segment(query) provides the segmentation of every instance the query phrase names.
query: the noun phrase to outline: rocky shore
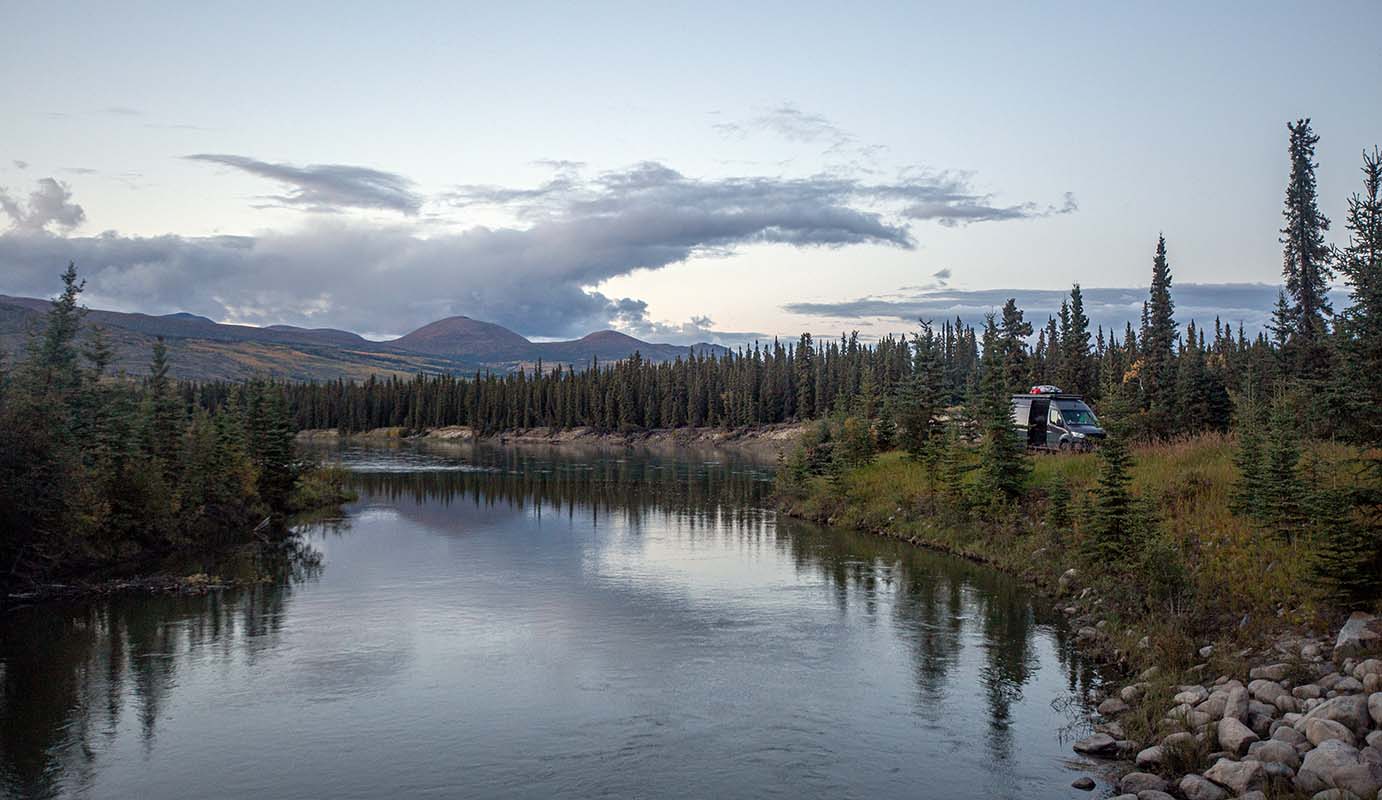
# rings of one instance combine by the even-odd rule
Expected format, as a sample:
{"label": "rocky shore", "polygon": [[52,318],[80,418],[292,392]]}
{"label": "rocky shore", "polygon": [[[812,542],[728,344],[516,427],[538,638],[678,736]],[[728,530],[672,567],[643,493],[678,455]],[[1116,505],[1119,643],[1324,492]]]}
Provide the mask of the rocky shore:
{"label": "rocky shore", "polygon": [[[1073,744],[1075,752],[1108,761],[1118,773],[1116,800],[1226,800],[1230,798],[1310,798],[1314,800],[1382,800],[1382,617],[1355,612],[1332,639],[1286,634],[1265,647],[1216,656],[1215,645],[1207,643],[1198,651],[1202,661],[1176,680],[1154,667],[1098,701],[1095,733]],[[1076,638],[1094,647],[1106,638],[1106,626],[1081,626]],[[1237,665],[1222,674],[1210,667],[1227,663]],[[1136,734],[1129,728],[1149,722],[1151,727]],[[1061,581],[1067,590],[1075,577],[1067,574]],[[1077,788],[1093,788],[1093,782],[1076,782]]]}
{"label": "rocky shore", "polygon": [[771,455],[788,448],[795,443],[804,426],[799,424],[782,424],[749,428],[733,429],[703,427],[612,432],[583,427],[565,429],[553,428],[536,428],[515,430],[494,434],[485,434],[467,426],[448,426],[411,434],[401,428],[381,428],[343,436],[335,430],[306,430],[297,434],[300,440],[327,442],[343,438],[366,440],[387,440],[412,439],[425,441],[486,442],[501,444],[633,446],[720,447],[753,450]]}

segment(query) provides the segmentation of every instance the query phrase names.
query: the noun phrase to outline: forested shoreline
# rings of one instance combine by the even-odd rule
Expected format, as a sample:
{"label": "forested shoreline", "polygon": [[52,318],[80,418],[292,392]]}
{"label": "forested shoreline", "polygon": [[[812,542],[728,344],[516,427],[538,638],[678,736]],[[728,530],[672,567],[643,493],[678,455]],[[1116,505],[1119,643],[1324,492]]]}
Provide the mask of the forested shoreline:
{"label": "forested shoreline", "polygon": [[100,328],[84,329],[79,297],[83,287],[72,264],[62,276],[64,291],[53,301],[43,330],[32,335],[26,357],[12,369],[0,364],[0,539],[0,588],[27,586],[43,580],[182,549],[205,549],[246,540],[256,528],[262,536],[283,535],[283,515],[315,505],[339,503],[344,496],[337,477],[302,465],[293,453],[293,431],[281,391],[265,380],[234,386],[213,407],[171,378],[167,350],[160,338],[153,349],[149,377],[138,381],[107,373],[111,353]]}
{"label": "forested shoreline", "polygon": [[[99,330],[82,329],[77,272],[70,267],[43,332],[35,335],[26,356],[0,373],[0,517],[8,536],[0,544],[0,567],[11,581],[49,574],[63,566],[102,563],[147,551],[212,542],[291,510],[301,469],[291,451],[294,431],[331,428],[345,434],[390,427],[409,432],[464,425],[484,435],[537,428],[584,428],[613,433],[708,427],[728,430],[818,421],[783,471],[783,486],[798,493],[819,479],[836,491],[843,473],[868,465],[877,453],[900,450],[927,475],[927,497],[951,492],[966,515],[994,507],[1032,513],[1031,502],[1071,504],[1095,552],[1130,559],[1144,543],[1127,531],[1156,527],[1127,485],[1129,449],[1204,435],[1233,434],[1236,474],[1234,510],[1256,527],[1289,536],[1325,528],[1339,531],[1339,560],[1355,573],[1375,565],[1382,466],[1376,448],[1382,437],[1382,205],[1378,151],[1364,154],[1362,191],[1350,198],[1345,241],[1332,247],[1324,237],[1330,225],[1318,208],[1314,150],[1318,138],[1302,120],[1289,126],[1291,168],[1281,232],[1284,284],[1269,330],[1249,332],[1224,320],[1176,320],[1171,249],[1164,236],[1154,242],[1150,287],[1139,322],[1118,331],[1091,328],[1077,283],[1055,317],[1034,325],[1012,299],[977,328],[962,320],[923,321],[915,334],[866,343],[853,333],[823,342],[810,336],[660,363],[639,357],[584,367],[542,365],[508,374],[441,375],[315,383],[174,381],[161,342],[151,354],[151,375],[143,380],[108,374],[109,353]],[[1099,492],[1033,484],[1030,460],[1012,435],[1008,395],[1047,382],[1086,396],[1114,430],[1103,452]],[[1326,291],[1336,276],[1348,283],[1351,306],[1335,314]],[[1343,448],[1321,456],[1320,442]]]}

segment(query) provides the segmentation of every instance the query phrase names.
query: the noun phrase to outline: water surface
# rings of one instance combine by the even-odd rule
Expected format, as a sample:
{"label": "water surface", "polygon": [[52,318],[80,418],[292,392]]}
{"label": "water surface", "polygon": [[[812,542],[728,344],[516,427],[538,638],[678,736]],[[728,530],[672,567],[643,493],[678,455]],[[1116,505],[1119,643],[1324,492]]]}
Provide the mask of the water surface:
{"label": "water surface", "polygon": [[1076,796],[1064,729],[1072,722],[1071,701],[1092,678],[1073,653],[1065,631],[1014,581],[992,570],[876,537],[818,528],[778,517],[764,508],[770,470],[723,454],[402,447],[344,449],[362,498],[339,518],[306,526],[304,551],[280,563],[218,563],[210,570],[271,572],[270,582],[200,597],[129,597],[19,609],[0,617],[0,796],[117,798],[810,797],[1044,798]]}

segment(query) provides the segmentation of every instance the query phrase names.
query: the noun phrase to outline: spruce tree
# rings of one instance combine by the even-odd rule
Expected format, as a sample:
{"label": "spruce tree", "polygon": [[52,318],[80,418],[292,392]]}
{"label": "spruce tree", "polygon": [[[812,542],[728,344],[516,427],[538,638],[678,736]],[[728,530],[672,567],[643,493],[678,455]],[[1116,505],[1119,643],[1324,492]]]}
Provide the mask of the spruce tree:
{"label": "spruce tree", "polygon": [[1174,361],[1177,329],[1174,317],[1174,303],[1171,296],[1172,279],[1164,235],[1159,237],[1154,258],[1152,279],[1146,311],[1146,322],[1140,344],[1143,361],[1141,373],[1145,397],[1145,405],[1152,413],[1152,433],[1165,436],[1169,431],[1170,419],[1174,406]]}
{"label": "spruce tree", "polygon": [[986,322],[976,419],[982,431],[982,453],[980,463],[980,484],[990,501],[1015,501],[1024,494],[1031,465],[1025,451],[1025,443],[1021,441],[1013,424],[1010,395],[1005,370],[1005,349],[993,317],[989,315]]}
{"label": "spruce tree", "polygon": [[1280,387],[1272,403],[1266,445],[1263,498],[1264,502],[1264,521],[1275,534],[1288,541],[1293,541],[1304,531],[1306,520],[1306,488],[1298,470],[1301,457],[1300,430],[1295,398]]}
{"label": "spruce tree", "polygon": [[1024,390],[1030,377],[1026,341],[1033,333],[1033,325],[1025,320],[1023,312],[1015,303],[1015,298],[1009,298],[1003,307],[999,343],[1001,350],[1001,366],[1003,373],[1004,393],[1012,393]]}
{"label": "spruce tree", "polygon": [[[1358,443],[1382,443],[1382,331],[1382,154],[1375,146],[1372,152],[1363,154],[1363,192],[1350,197],[1346,221],[1349,237],[1348,246],[1334,251],[1334,263],[1349,285],[1350,305],[1340,322],[1342,358],[1337,361],[1334,392],[1337,398],[1337,417],[1345,422],[1344,433]],[[1382,463],[1378,463],[1374,479],[1382,482]]]}
{"label": "spruce tree", "polygon": [[1237,439],[1234,461],[1239,476],[1234,483],[1229,506],[1233,512],[1243,516],[1264,517],[1265,507],[1264,496],[1266,488],[1262,409],[1250,380],[1242,393],[1237,397],[1235,431]]}
{"label": "spruce tree", "polygon": [[1099,449],[1100,468],[1083,549],[1086,557],[1091,563],[1115,569],[1127,566],[1132,560],[1136,538],[1136,509],[1133,495],[1130,490],[1132,461],[1126,440],[1128,428],[1128,408],[1120,390],[1112,390],[1105,402],[1105,426],[1108,434]]}
{"label": "spruce tree", "polygon": [[[1089,319],[1084,310],[1082,292],[1079,284],[1075,283],[1072,287],[1068,304],[1068,312],[1062,316],[1063,327],[1060,344],[1064,384],[1062,388],[1070,392],[1081,394],[1092,394],[1096,387],[1093,380],[1093,366],[1090,350]],[[1064,328],[1068,318],[1068,330]]]}
{"label": "spruce tree", "polygon": [[1330,253],[1323,237],[1331,224],[1318,207],[1314,154],[1319,138],[1311,129],[1309,117],[1288,124],[1290,169],[1283,210],[1284,225],[1280,232],[1283,249],[1283,271],[1286,291],[1290,297],[1291,335],[1289,343],[1300,351],[1295,362],[1300,377],[1318,377],[1326,364],[1320,363],[1321,347],[1327,332],[1326,318],[1333,312],[1327,294],[1333,273],[1329,263]]}

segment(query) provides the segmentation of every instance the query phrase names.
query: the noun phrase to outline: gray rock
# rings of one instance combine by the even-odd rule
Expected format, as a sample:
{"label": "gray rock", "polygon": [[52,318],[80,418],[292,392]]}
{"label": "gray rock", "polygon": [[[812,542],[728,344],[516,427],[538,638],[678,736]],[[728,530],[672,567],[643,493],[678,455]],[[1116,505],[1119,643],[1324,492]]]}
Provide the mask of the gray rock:
{"label": "gray rock", "polygon": [[1252,743],[1259,741],[1258,735],[1237,719],[1227,717],[1219,721],[1217,729],[1218,740],[1221,747],[1235,756],[1240,757],[1245,754]]}
{"label": "gray rock", "polygon": [[1373,658],[1369,658],[1356,665],[1352,671],[1353,676],[1361,681],[1366,675],[1371,674],[1382,675],[1382,659]]}
{"label": "gray rock", "polygon": [[1228,698],[1228,692],[1217,690],[1208,695],[1205,700],[1196,706],[1196,710],[1209,714],[1215,720],[1222,718],[1225,714]]}
{"label": "gray rock", "polygon": [[1078,576],[1078,571],[1073,568],[1069,568],[1058,578],[1058,590],[1060,594],[1064,594],[1073,586],[1075,581]]}
{"label": "gray rock", "polygon": [[1207,779],[1197,774],[1185,775],[1179,783],[1180,792],[1189,800],[1225,800],[1228,795],[1224,789]]}
{"label": "gray rock", "polygon": [[1264,770],[1268,778],[1269,782],[1279,782],[1283,783],[1290,782],[1294,777],[1296,771],[1286,764],[1277,762],[1262,762]]}
{"label": "gray rock", "polygon": [[1364,692],[1371,694],[1382,690],[1382,675],[1376,674],[1368,674],[1363,677],[1362,682]]}
{"label": "gray rock", "polygon": [[1288,667],[1284,662],[1251,669],[1249,675],[1250,679],[1264,679],[1277,682],[1281,681],[1286,678],[1288,671]]}
{"label": "gray rock", "polygon": [[1352,746],[1355,742],[1354,734],[1344,725],[1333,720],[1317,718],[1308,718],[1303,721],[1303,732],[1311,744],[1318,747],[1325,741],[1336,740]]}
{"label": "gray rock", "polygon": [[1271,736],[1272,740],[1279,741],[1293,748],[1308,742],[1304,734],[1289,726],[1284,726],[1276,729]]}
{"label": "gray rock", "polygon": [[1211,657],[1214,651],[1214,645],[1207,645],[1200,648],[1198,651],[1200,658],[1207,659]]}
{"label": "gray rock", "polygon": [[1095,781],[1086,776],[1077,779],[1071,783],[1073,788],[1085,791],[1092,791],[1097,785]]}
{"label": "gray rock", "polygon": [[1334,651],[1335,660],[1347,657],[1364,657],[1382,653],[1382,618],[1360,611],[1352,614],[1341,629],[1336,640]]}
{"label": "gray rock", "polygon": [[1311,800],[1363,800],[1351,792],[1338,789],[1329,789],[1312,795]]}
{"label": "gray rock", "polygon": [[1382,766],[1363,760],[1358,750],[1345,742],[1334,740],[1327,740],[1306,754],[1295,780],[1297,788],[1307,792],[1318,792],[1333,788],[1349,791],[1360,797],[1374,797],[1382,788]]}
{"label": "gray rock", "polygon": [[1244,687],[1239,686],[1229,690],[1225,707],[1221,716],[1246,721],[1249,703],[1249,691]]}
{"label": "gray rock", "polygon": [[1357,734],[1365,734],[1372,725],[1369,710],[1369,699],[1361,695],[1346,695],[1327,700],[1305,714],[1305,719],[1325,719],[1341,723]]}
{"label": "gray rock", "polygon": [[1285,742],[1273,739],[1254,743],[1248,749],[1247,754],[1248,758],[1259,761],[1265,764],[1276,763],[1284,764],[1294,770],[1300,768],[1301,758],[1293,746]]}
{"label": "gray rock", "polygon": [[1166,752],[1164,747],[1160,745],[1155,745],[1139,751],[1135,758],[1136,765],[1140,768],[1153,768],[1159,766],[1165,762],[1166,758]]}
{"label": "gray rock", "polygon": [[1115,717],[1127,712],[1129,709],[1129,704],[1118,698],[1111,697],[1101,702],[1097,709],[1100,715],[1106,717]]}
{"label": "gray rock", "polygon": [[1236,762],[1226,758],[1218,760],[1203,776],[1239,795],[1263,787],[1266,782],[1266,772],[1261,762],[1253,761]]}
{"label": "gray rock", "polygon": [[1382,730],[1382,692],[1377,692],[1369,696],[1367,705],[1371,719],[1378,728]]}
{"label": "gray rock", "polygon": [[1098,639],[1100,634],[1096,628],[1086,626],[1081,628],[1077,631],[1076,638],[1078,643],[1089,643]]}
{"label": "gray rock", "polygon": [[1120,697],[1125,703],[1132,704],[1140,701],[1145,693],[1145,685],[1138,683],[1123,687],[1120,691]]}
{"label": "gray rock", "polygon": [[1382,729],[1368,734],[1366,740],[1368,746],[1382,750]]}
{"label": "gray rock", "polygon": [[1269,800],[1263,791],[1257,790],[1259,791],[1251,791],[1239,796],[1238,800]]}
{"label": "gray rock", "polygon": [[1073,744],[1073,748],[1076,752],[1087,755],[1107,757],[1116,754],[1117,748],[1115,739],[1110,734],[1096,733]]}
{"label": "gray rock", "polygon": [[1319,686],[1315,684],[1303,684],[1305,685],[1295,687],[1291,692],[1294,697],[1303,700],[1320,698],[1324,694],[1324,690]]}
{"label": "gray rock", "polygon": [[1363,685],[1361,681],[1352,677],[1345,677],[1336,684],[1333,691],[1343,694],[1353,694],[1363,691]]}
{"label": "gray rock", "polygon": [[1132,772],[1122,777],[1118,785],[1121,792],[1139,794],[1144,791],[1165,791],[1168,787],[1168,782],[1159,775],[1143,772]]}
{"label": "gray rock", "polygon": [[1173,701],[1179,704],[1197,705],[1208,699],[1210,693],[1203,686],[1188,686],[1183,688],[1173,697]]}
{"label": "gray rock", "polygon": [[1165,792],[1157,790],[1144,790],[1136,795],[1137,800],[1176,800],[1173,796]]}

